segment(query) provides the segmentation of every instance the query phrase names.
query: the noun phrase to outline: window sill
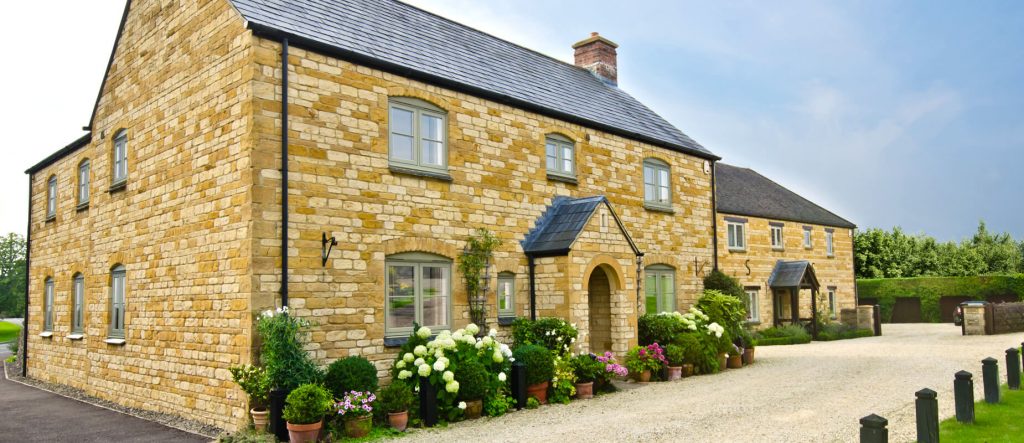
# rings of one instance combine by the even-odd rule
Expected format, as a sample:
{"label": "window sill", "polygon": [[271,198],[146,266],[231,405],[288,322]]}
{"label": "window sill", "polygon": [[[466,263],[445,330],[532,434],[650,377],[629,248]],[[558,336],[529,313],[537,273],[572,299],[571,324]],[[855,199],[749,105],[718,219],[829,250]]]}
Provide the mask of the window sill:
{"label": "window sill", "polygon": [[75,333],[77,334],[71,334],[66,337],[67,339],[72,340],[82,340],[84,337],[84,335],[80,333]]}
{"label": "window sill", "polygon": [[111,184],[108,190],[109,193],[112,193],[125,190],[127,187],[127,179]]}
{"label": "window sill", "polygon": [[89,207],[89,202],[83,202],[85,203],[81,203],[76,206],[76,210],[77,212],[81,212],[87,210]]}
{"label": "window sill", "polygon": [[48,338],[52,337],[53,333],[52,331],[44,331],[39,334],[39,336],[44,338]]}
{"label": "window sill", "polygon": [[499,317],[498,320],[498,325],[501,326],[508,326],[513,324],[516,319],[514,316],[510,316],[512,317]]}
{"label": "window sill", "polygon": [[827,258],[831,259],[835,258],[835,255],[833,254],[829,254],[828,253]]}
{"label": "window sill", "polygon": [[554,181],[566,183],[574,185],[578,185],[578,181],[575,177],[571,177],[559,175],[548,173],[546,178],[550,181]]}
{"label": "window sill", "polygon": [[658,212],[669,214],[675,214],[674,209],[670,206],[665,206],[644,202],[644,208],[649,211]]}
{"label": "window sill", "polygon": [[399,347],[403,345],[408,342],[408,337],[384,337],[384,347]]}
{"label": "window sill", "polygon": [[104,340],[104,342],[105,343],[112,345],[123,345],[126,343],[125,339],[119,338],[108,338]]}
{"label": "window sill", "polygon": [[731,253],[745,253],[748,251],[744,248],[728,248],[728,251]]}
{"label": "window sill", "polygon": [[755,319],[753,320],[749,320],[745,321],[745,324],[751,326],[756,326],[761,325],[761,321],[759,319]]}
{"label": "window sill", "polygon": [[784,252],[785,250],[784,248],[776,247],[772,247],[772,251],[775,252]]}
{"label": "window sill", "polygon": [[52,215],[47,215],[45,219],[44,220],[45,223],[54,222],[56,219],[56,215],[54,214]]}
{"label": "window sill", "polygon": [[440,180],[449,182],[453,181],[452,177],[446,172],[440,172],[430,171],[394,165],[389,165],[389,169],[392,173]]}

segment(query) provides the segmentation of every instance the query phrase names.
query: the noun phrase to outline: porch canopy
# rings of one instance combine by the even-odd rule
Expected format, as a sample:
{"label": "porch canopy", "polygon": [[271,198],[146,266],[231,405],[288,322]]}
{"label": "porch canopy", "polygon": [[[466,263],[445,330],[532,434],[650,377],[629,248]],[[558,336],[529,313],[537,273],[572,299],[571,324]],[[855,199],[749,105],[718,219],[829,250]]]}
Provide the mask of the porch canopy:
{"label": "porch canopy", "polygon": [[[810,322],[813,337],[817,339],[817,306],[816,302],[819,286],[812,264],[805,260],[790,261],[778,260],[768,280],[768,285],[773,295],[773,311],[774,325],[778,326],[787,321],[791,324],[799,324],[803,322]],[[801,289],[811,289],[811,318],[800,318],[799,295]],[[790,299],[790,319],[781,318],[781,300],[778,294],[788,292]]]}

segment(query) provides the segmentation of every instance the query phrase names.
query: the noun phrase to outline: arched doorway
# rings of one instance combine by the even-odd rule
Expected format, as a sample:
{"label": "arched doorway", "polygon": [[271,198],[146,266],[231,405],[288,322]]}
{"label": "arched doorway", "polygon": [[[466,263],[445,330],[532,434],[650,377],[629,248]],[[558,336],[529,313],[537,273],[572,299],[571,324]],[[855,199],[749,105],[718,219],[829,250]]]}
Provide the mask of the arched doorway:
{"label": "arched doorway", "polygon": [[588,295],[589,327],[589,344],[591,352],[599,354],[612,349],[611,324],[611,284],[605,270],[599,266],[592,271],[587,285]]}

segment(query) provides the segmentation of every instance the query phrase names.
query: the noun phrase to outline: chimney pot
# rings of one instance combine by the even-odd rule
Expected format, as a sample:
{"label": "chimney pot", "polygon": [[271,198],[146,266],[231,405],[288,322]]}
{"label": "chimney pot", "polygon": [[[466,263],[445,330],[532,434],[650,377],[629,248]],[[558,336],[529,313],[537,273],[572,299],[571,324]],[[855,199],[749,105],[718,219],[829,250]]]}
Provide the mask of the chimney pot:
{"label": "chimney pot", "polygon": [[601,36],[596,32],[591,32],[591,36],[571,46],[575,49],[575,65],[586,69],[606,83],[617,87],[617,44]]}

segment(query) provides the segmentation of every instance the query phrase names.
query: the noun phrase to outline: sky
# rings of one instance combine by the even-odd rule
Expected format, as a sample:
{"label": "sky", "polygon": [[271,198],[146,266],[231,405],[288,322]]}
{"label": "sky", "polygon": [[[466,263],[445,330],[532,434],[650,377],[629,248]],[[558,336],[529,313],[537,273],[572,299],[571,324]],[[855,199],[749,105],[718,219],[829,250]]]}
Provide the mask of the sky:
{"label": "sky", "polygon": [[[1024,238],[1024,13],[1024,2],[848,1],[724,2],[676,1],[411,0],[407,2],[570,63],[573,43],[595,31],[618,43],[619,85],[728,163],[751,168],[864,228],[900,226],[911,233],[926,233],[942,240],[959,240],[971,235],[982,218],[991,230]],[[8,45],[0,75],[0,126],[5,140],[0,168],[0,232],[26,232],[27,168],[82,135],[102,79],[124,3],[119,0],[89,1],[56,0],[47,2],[5,2],[0,8],[0,35]]]}

